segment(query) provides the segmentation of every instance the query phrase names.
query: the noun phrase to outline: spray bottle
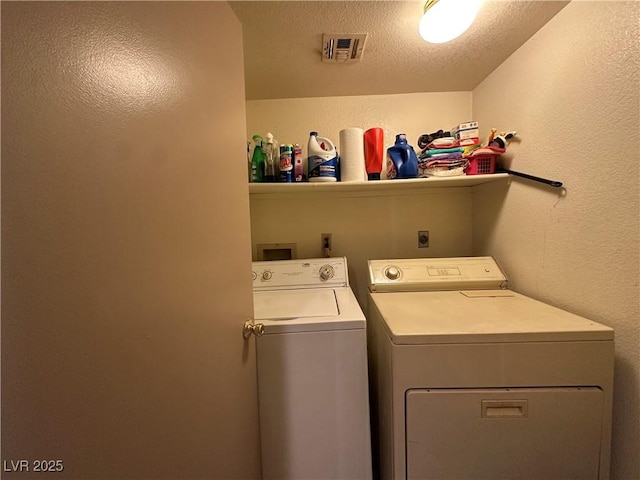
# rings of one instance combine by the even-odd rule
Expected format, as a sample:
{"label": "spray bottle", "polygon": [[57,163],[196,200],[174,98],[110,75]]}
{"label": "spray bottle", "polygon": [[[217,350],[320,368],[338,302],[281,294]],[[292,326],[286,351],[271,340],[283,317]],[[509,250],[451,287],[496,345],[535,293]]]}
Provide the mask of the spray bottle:
{"label": "spray bottle", "polygon": [[251,138],[254,142],[254,149],[251,162],[251,182],[264,182],[264,166],[263,139],[259,135],[255,135]]}

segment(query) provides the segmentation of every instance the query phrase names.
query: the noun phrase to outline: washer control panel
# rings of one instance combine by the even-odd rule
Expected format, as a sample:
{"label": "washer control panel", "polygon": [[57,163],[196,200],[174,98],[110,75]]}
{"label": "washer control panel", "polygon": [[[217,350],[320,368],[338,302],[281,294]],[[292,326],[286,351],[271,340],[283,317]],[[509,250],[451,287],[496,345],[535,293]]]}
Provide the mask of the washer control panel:
{"label": "washer control panel", "polygon": [[369,274],[369,290],[373,292],[380,291],[415,291],[481,289],[495,289],[506,288],[507,284],[506,277],[493,257],[458,257],[454,258],[430,258],[410,259],[368,260]]}
{"label": "washer control panel", "polygon": [[271,261],[252,262],[252,280],[254,290],[269,289],[316,288],[327,286],[335,287],[340,286],[349,286],[346,257],[337,257],[333,258],[322,258],[295,260]]}

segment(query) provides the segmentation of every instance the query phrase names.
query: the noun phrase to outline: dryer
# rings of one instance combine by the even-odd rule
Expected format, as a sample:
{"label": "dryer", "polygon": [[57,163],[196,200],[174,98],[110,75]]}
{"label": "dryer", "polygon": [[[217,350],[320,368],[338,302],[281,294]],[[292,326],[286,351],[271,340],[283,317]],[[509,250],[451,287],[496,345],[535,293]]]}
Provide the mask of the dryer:
{"label": "dryer", "polygon": [[609,476],[614,350],[613,329],[506,289],[508,281],[492,256],[452,258],[369,260],[368,336],[375,463],[383,480],[414,479],[544,479],[605,479]]}
{"label": "dryer", "polygon": [[253,262],[254,316],[257,330],[264,333],[256,340],[260,426],[263,479],[327,480],[370,479],[372,475],[365,316],[350,287],[346,257],[279,261]]}

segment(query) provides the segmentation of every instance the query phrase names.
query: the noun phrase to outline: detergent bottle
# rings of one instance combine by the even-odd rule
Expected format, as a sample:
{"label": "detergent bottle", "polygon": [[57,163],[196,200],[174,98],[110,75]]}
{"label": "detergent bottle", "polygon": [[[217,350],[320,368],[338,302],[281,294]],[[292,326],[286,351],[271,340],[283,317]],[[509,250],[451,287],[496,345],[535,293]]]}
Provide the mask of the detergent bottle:
{"label": "detergent bottle", "polygon": [[329,139],[317,136],[319,132],[311,131],[308,145],[308,176],[309,182],[337,182],[339,171],[338,164],[338,155],[335,146]]}
{"label": "detergent bottle", "polygon": [[250,181],[255,183],[256,182],[263,182],[264,174],[264,165],[263,140],[259,135],[254,135],[252,139],[255,144],[251,161],[251,174]]}
{"label": "detergent bottle", "polygon": [[398,134],[396,137],[395,145],[387,149],[387,179],[391,179],[418,178],[418,161],[417,156],[412,146],[407,143],[406,134]]}

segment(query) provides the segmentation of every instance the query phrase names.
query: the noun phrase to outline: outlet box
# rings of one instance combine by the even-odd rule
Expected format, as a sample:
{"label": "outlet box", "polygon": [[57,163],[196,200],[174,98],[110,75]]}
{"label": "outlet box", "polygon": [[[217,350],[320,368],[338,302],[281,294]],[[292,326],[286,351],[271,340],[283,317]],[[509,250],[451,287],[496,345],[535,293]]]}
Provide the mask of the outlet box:
{"label": "outlet box", "polygon": [[429,231],[418,231],[418,248],[428,248],[429,246]]}

